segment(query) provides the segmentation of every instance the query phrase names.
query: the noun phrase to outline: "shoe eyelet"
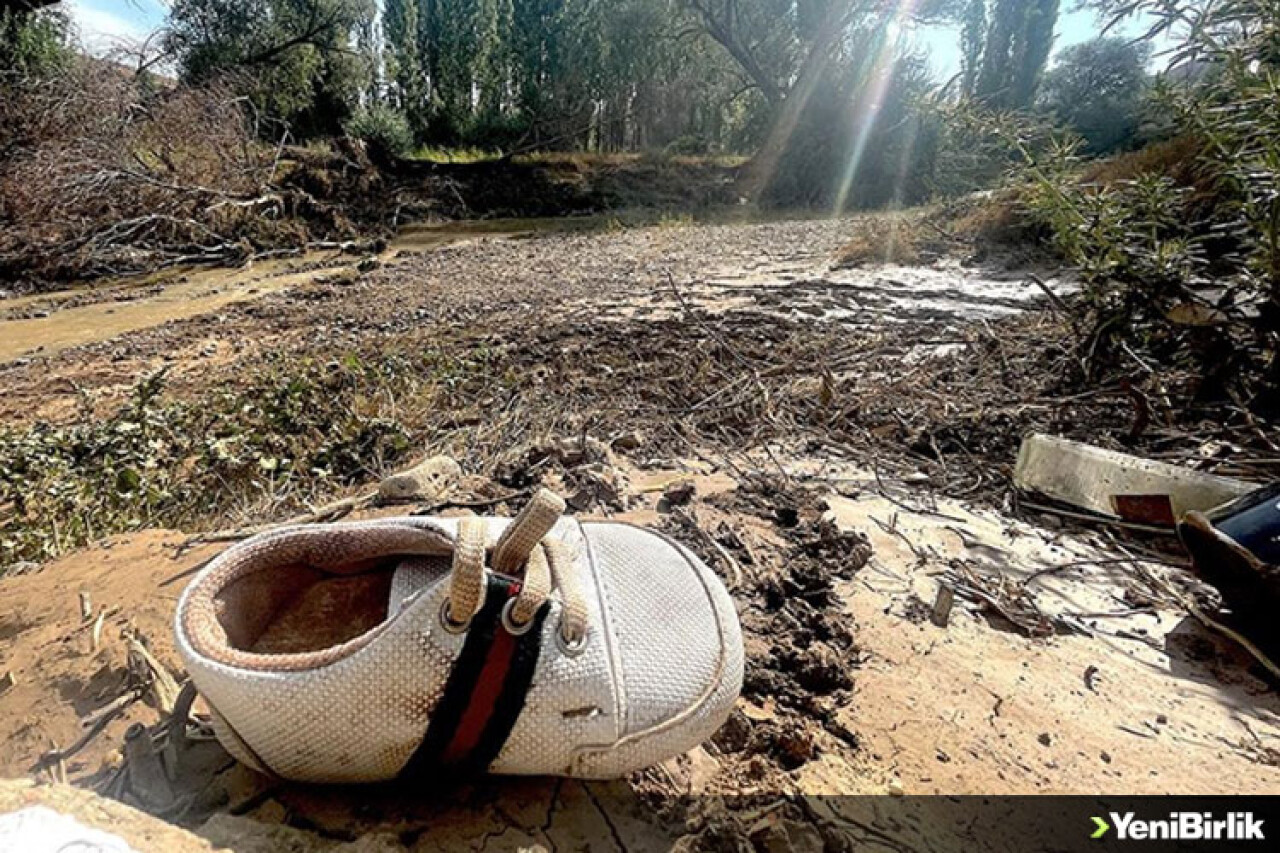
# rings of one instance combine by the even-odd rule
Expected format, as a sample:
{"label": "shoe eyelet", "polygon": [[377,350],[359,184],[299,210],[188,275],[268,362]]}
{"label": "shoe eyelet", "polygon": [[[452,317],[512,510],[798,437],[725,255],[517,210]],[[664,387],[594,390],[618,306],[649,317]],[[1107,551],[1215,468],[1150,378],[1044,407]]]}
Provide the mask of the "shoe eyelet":
{"label": "shoe eyelet", "polygon": [[458,635],[465,633],[469,629],[471,618],[461,622],[454,621],[450,612],[450,599],[447,597],[443,600],[439,614],[439,620],[444,630],[448,633]]}
{"label": "shoe eyelet", "polygon": [[533,627],[534,619],[530,619],[523,623],[516,623],[512,615],[517,598],[511,597],[504,606],[501,613],[501,621],[504,629],[513,636],[520,636],[526,634]]}
{"label": "shoe eyelet", "polygon": [[576,657],[582,654],[586,647],[588,642],[588,634],[584,633],[582,637],[575,641],[570,640],[564,636],[561,630],[555,631],[555,641],[562,654],[568,657]]}

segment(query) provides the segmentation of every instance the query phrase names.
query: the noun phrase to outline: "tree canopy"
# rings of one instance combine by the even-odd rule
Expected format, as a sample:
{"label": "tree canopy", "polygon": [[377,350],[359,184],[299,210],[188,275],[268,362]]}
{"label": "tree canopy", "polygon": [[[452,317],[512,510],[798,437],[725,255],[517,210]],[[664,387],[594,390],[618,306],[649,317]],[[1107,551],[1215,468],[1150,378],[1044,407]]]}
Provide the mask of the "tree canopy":
{"label": "tree canopy", "polygon": [[[507,154],[548,149],[750,155],[741,185],[745,196],[780,203],[855,205],[925,198],[941,133],[925,104],[938,93],[924,56],[914,54],[905,35],[919,24],[952,23],[964,47],[959,87],[946,90],[996,110],[1047,109],[1085,135],[1094,151],[1111,150],[1133,136],[1144,59],[1106,41],[1065,51],[1057,69],[1045,78],[1061,0],[593,0],[173,0],[163,46],[186,84],[228,83],[251,105],[259,126],[277,138],[283,125],[297,140],[353,132],[388,156],[404,156],[420,146],[469,147]],[[38,43],[11,37],[6,45]]]}
{"label": "tree canopy", "polygon": [[368,84],[367,67],[356,50],[358,29],[371,26],[376,13],[376,0],[176,0],[172,7],[167,41],[186,81],[199,84],[220,76],[237,75],[260,109],[297,123],[304,131],[335,132]]}
{"label": "tree canopy", "polygon": [[1100,154],[1128,147],[1136,141],[1141,117],[1142,103],[1148,77],[1146,68],[1150,55],[1149,44],[1118,37],[1103,37],[1066,48],[1045,79],[1042,106],[1084,138],[1090,153]]}

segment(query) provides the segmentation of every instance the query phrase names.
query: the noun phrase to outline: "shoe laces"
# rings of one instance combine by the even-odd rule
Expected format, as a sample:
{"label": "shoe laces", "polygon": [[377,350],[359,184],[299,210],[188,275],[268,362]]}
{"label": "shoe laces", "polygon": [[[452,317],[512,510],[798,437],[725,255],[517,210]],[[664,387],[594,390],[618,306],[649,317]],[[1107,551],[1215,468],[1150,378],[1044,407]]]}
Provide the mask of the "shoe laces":
{"label": "shoe laces", "polygon": [[548,535],[567,509],[564,500],[547,489],[540,489],[509,525],[490,550],[486,522],[477,518],[460,519],[454,547],[449,592],[442,611],[442,620],[447,630],[456,633],[464,632],[483,604],[486,585],[486,557],[491,556],[493,570],[521,580],[520,591],[507,604],[502,613],[503,627],[513,634],[522,634],[529,630],[539,609],[557,591],[562,607],[557,639],[562,650],[568,654],[577,654],[585,646],[588,629],[588,612],[579,565],[571,548],[561,540]]}

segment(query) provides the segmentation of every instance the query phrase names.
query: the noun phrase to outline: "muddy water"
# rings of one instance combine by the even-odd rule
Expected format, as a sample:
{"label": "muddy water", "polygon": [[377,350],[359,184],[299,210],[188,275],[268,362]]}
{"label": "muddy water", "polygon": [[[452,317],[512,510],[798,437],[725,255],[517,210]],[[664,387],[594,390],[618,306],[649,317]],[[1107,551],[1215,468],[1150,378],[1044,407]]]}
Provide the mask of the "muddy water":
{"label": "muddy water", "polygon": [[[238,269],[209,269],[179,270],[127,280],[103,282],[81,289],[0,299],[0,319],[0,338],[0,363],[33,354],[50,355],[71,347],[112,339],[120,335],[214,312],[232,304],[244,302],[341,273],[353,267],[358,258],[315,251],[299,257],[257,262]],[[539,233],[591,230],[608,226],[608,217],[571,217],[556,219],[505,219],[407,226],[390,243],[380,260],[388,261],[401,252],[419,252],[482,237],[512,238]],[[88,304],[78,304],[93,289],[103,291]]]}
{"label": "muddy water", "polygon": [[[0,361],[7,361],[32,353],[53,354],[70,347],[110,339],[122,334],[212,312],[231,304],[252,299],[312,280],[324,271],[274,275],[259,267],[250,270],[204,270],[190,273],[181,281],[166,285],[157,294],[131,299],[121,293],[120,301],[109,301],[58,309],[56,303],[74,298],[77,293],[46,295],[38,300],[29,300],[28,304],[54,302],[46,316],[0,321]],[[24,306],[12,304],[20,300],[0,301],[0,311]]]}

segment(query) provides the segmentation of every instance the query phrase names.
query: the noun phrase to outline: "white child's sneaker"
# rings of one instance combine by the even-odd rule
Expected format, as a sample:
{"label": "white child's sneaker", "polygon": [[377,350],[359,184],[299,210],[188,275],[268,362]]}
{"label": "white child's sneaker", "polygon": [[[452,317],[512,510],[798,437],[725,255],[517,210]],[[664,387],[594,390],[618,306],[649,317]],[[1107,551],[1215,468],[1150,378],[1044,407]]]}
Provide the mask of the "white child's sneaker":
{"label": "white child's sneaker", "polygon": [[177,644],[195,685],[211,707],[219,740],[243,763],[283,778],[319,782],[377,781],[439,770],[613,778],[686,751],[709,737],[729,715],[742,684],[743,646],[737,614],[723,584],[696,556],[660,534],[627,524],[582,522],[562,516],[564,503],[544,490],[515,518],[401,518],[285,529],[255,537],[227,550],[200,572],[181,597],[176,618]]}

